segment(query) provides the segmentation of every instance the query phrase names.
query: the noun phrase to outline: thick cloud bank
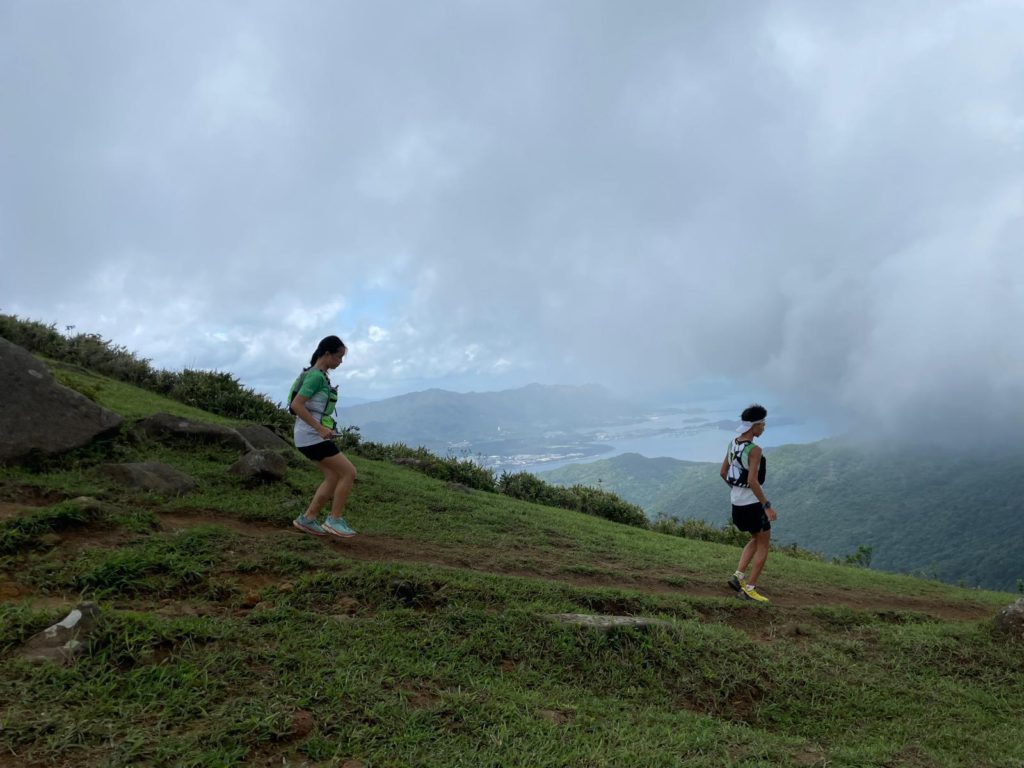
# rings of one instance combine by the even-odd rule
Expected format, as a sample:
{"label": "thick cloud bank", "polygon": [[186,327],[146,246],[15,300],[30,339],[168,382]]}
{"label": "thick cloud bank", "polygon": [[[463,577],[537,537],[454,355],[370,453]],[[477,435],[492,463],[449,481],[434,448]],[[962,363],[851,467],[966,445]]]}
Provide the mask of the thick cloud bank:
{"label": "thick cloud bank", "polygon": [[338,332],[351,342],[347,387],[356,394],[385,395],[431,385],[483,390],[524,383],[600,381],[621,391],[664,392],[695,379],[726,376],[899,433],[941,428],[960,440],[1024,425],[1024,218],[1024,8],[1009,2],[888,3],[620,4],[487,3],[127,4],[10,3],[0,8],[0,309],[103,333],[167,366],[221,367],[270,392],[283,388],[322,334]]}

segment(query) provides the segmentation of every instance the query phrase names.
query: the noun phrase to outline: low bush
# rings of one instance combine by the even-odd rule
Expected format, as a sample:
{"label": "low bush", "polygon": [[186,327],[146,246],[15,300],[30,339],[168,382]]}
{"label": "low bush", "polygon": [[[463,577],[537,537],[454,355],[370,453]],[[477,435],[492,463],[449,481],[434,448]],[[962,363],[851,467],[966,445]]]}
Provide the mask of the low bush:
{"label": "low bush", "polygon": [[148,359],[140,358],[126,348],[95,334],[70,334],[74,327],[68,326],[66,335],[57,331],[55,326],[0,313],[0,336],[36,354],[61,362],[79,366],[108,377],[143,388],[224,417],[255,422],[268,427],[283,435],[289,435],[293,421],[288,412],[263,395],[243,386],[231,373],[187,369],[177,372],[153,369]]}
{"label": "low bush", "polygon": [[[684,538],[743,547],[750,541],[750,534],[741,531],[732,524],[716,527],[700,519],[679,519],[662,515],[650,525],[653,531]],[[772,542],[771,549],[804,560],[824,561],[823,555],[802,548],[796,543],[782,545]]]}
{"label": "low bush", "polygon": [[503,473],[497,483],[498,490],[511,497],[536,503],[569,509],[638,527],[647,528],[648,524],[646,516],[640,507],[625,501],[609,492],[577,484],[568,488],[553,485],[541,480],[527,472]]}
{"label": "low bush", "polygon": [[745,546],[750,539],[749,534],[742,532],[730,523],[719,527],[714,526],[702,520],[696,519],[679,519],[661,515],[652,525],[652,530],[657,532],[689,539],[732,545]]}
{"label": "low bush", "polygon": [[423,447],[413,448],[401,443],[383,444],[370,441],[364,442],[358,440],[358,428],[352,428],[343,432],[343,438],[348,448],[365,458],[403,464],[434,478],[450,482],[456,482],[471,488],[491,492],[498,491],[492,471],[478,465],[470,459],[460,459],[452,456],[440,458]]}

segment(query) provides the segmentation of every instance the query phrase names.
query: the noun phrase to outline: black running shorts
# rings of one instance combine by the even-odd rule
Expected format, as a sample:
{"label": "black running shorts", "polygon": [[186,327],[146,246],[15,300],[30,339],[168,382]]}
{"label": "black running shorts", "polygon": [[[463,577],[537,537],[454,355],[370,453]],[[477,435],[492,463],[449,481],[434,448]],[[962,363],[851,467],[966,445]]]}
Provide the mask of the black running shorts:
{"label": "black running shorts", "polygon": [[316,462],[318,462],[329,457],[340,454],[340,451],[333,441],[324,441],[310,446],[298,447],[299,451],[308,458]]}
{"label": "black running shorts", "polygon": [[732,516],[733,522],[739,530],[753,534],[770,530],[771,526],[765,511],[760,503],[755,503],[748,505],[738,506],[732,505]]}

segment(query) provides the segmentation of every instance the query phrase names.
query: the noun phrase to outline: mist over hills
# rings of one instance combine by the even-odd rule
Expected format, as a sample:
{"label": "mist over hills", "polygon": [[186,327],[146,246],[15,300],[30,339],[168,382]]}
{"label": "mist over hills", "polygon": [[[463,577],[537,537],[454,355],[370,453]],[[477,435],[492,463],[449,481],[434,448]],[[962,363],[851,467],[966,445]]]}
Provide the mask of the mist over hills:
{"label": "mist over hills", "polygon": [[[887,448],[833,439],[805,445],[788,445],[764,450],[769,464],[765,491],[779,510],[780,518],[773,526],[773,537],[781,543],[795,543],[831,557],[848,555],[862,545],[872,547],[872,568],[911,573],[969,585],[1014,590],[1024,571],[1018,552],[1020,522],[1024,507],[1020,468],[1024,463],[1024,449],[1011,443],[1001,455],[957,453],[945,450]],[[542,479],[560,485],[597,485],[641,506],[652,517],[698,518],[720,526],[729,522],[729,491],[719,476],[719,463],[687,462],[668,458],[648,459],[634,453],[539,473]]]}
{"label": "mist over hills", "polygon": [[577,431],[642,418],[655,409],[622,400],[599,385],[573,386],[532,384],[520,388],[495,392],[456,393],[438,388],[340,408],[338,412],[341,424],[358,426],[363,438],[379,442],[401,442],[441,452],[460,449],[483,454],[494,452],[506,455],[541,451],[576,444],[581,456],[596,454],[608,448],[595,445]]}

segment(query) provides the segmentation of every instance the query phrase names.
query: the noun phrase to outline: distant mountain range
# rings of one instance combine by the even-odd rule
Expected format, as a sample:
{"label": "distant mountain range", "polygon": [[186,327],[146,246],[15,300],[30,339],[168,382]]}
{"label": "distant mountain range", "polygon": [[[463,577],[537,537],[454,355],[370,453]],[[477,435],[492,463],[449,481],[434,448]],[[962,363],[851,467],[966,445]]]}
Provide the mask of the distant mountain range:
{"label": "distant mountain range", "polygon": [[[780,519],[773,527],[773,535],[780,543],[794,543],[832,557],[848,555],[862,545],[872,547],[872,567],[992,588],[1017,590],[1017,580],[1024,577],[1024,561],[1020,559],[1021,525],[1024,520],[1024,484],[1020,477],[1024,451],[1020,446],[983,456],[967,456],[927,449],[870,448],[836,439],[805,445],[791,445],[764,449],[768,462],[767,495],[779,509]],[[653,519],[660,514],[681,518],[698,518],[718,526],[728,523],[730,510],[728,489],[719,476],[719,463],[686,462],[668,458],[649,459],[633,453],[537,474],[540,478],[559,485],[581,484],[599,486],[641,506]]]}
{"label": "distant mountain range", "polygon": [[494,451],[505,455],[543,450],[545,446],[574,444],[587,441],[578,431],[642,418],[652,410],[616,397],[601,386],[565,386],[532,384],[518,389],[479,393],[459,393],[436,389],[413,393],[338,409],[341,424],[358,426],[363,438],[379,442],[403,442],[412,446],[421,445],[442,453],[453,448],[486,453]]}

